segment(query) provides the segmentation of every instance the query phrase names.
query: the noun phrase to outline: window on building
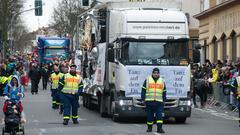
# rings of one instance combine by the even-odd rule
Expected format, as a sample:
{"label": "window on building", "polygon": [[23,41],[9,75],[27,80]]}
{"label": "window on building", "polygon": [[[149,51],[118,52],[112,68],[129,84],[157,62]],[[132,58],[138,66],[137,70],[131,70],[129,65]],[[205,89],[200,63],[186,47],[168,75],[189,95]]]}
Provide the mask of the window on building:
{"label": "window on building", "polygon": [[237,58],[237,37],[235,32],[233,32],[231,36],[232,38],[232,61],[235,62],[236,62]]}
{"label": "window on building", "polygon": [[203,0],[202,6],[202,10],[206,10],[209,9],[210,5],[210,4],[209,0]]}
{"label": "window on building", "polygon": [[227,40],[225,35],[223,35],[221,39],[222,43],[222,52],[223,58],[222,56],[223,60],[222,58],[223,61],[227,59],[227,52],[226,54],[227,50],[226,45],[227,44]]}
{"label": "window on building", "polygon": [[223,0],[216,0],[216,5],[221,4]]}

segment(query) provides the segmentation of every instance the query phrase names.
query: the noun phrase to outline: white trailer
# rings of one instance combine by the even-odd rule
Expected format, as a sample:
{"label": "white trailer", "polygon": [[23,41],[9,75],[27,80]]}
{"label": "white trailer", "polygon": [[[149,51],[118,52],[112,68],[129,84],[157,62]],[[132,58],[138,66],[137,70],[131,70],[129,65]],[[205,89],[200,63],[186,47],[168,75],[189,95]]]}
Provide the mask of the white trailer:
{"label": "white trailer", "polygon": [[[188,95],[190,91],[190,69],[188,63],[188,41],[189,37],[188,22],[185,14],[178,10],[172,9],[158,8],[162,6],[152,3],[127,3],[109,2],[94,7],[82,14],[79,26],[82,32],[82,39],[89,31],[89,20],[91,20],[90,38],[92,43],[89,45],[83,44],[82,72],[85,84],[83,99],[83,105],[89,109],[98,108],[101,116],[111,115],[114,121],[124,117],[145,117],[144,107],[141,101],[141,88],[145,79],[150,75],[154,67],[159,67],[161,76],[166,80],[167,96],[167,100],[164,108],[166,118],[175,117],[177,122],[185,122],[187,117],[191,116],[191,103]],[[89,43],[89,36],[87,40]]]}

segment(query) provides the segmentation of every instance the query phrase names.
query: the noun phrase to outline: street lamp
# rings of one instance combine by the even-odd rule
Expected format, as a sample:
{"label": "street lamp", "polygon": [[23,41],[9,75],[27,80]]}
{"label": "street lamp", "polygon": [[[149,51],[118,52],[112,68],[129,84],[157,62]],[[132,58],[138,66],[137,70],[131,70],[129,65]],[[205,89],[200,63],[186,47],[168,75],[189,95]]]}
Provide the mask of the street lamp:
{"label": "street lamp", "polygon": [[12,18],[11,17],[10,26],[10,40],[11,54],[13,54],[13,22],[16,17],[21,14],[25,12],[26,12],[40,8],[42,6],[38,6],[38,7],[33,8],[22,11],[14,14]]}

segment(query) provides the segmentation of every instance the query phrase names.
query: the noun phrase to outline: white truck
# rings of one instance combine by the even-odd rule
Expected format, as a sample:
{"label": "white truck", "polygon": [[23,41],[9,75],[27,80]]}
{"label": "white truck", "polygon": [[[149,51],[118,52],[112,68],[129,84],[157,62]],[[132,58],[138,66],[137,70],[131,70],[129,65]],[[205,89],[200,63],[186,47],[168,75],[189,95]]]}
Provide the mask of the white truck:
{"label": "white truck", "polygon": [[146,115],[141,99],[141,91],[144,80],[150,75],[154,67],[160,68],[160,75],[165,79],[167,91],[167,100],[164,109],[164,118],[174,117],[178,123],[184,123],[191,114],[191,103],[188,94],[190,91],[190,67],[188,63],[188,41],[189,37],[188,22],[185,14],[178,10],[173,9],[155,8],[153,3],[150,4],[146,3],[137,4],[120,2],[109,2],[100,5],[96,5],[84,13],[80,16],[79,25],[82,48],[82,75],[85,83],[83,98],[83,106],[92,109],[97,108],[102,116],[111,116],[114,121],[127,117],[145,117]]}

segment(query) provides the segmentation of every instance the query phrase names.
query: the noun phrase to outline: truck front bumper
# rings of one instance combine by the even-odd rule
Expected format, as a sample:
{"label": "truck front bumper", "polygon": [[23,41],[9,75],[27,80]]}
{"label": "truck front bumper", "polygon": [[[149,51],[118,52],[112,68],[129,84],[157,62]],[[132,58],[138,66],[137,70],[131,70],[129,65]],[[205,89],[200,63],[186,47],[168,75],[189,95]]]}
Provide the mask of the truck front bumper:
{"label": "truck front bumper", "polygon": [[[145,108],[140,107],[136,107],[129,105],[125,105],[123,106],[116,106],[116,110],[115,115],[121,117],[146,117],[146,113]],[[189,106],[177,106],[179,107],[169,108],[165,108],[164,111],[164,116],[162,116],[166,118],[173,117],[190,117],[191,115],[191,107]]]}
{"label": "truck front bumper", "polygon": [[164,108],[164,116],[165,118],[172,117],[190,117],[191,115],[191,106],[177,106],[179,107],[168,108]]}

